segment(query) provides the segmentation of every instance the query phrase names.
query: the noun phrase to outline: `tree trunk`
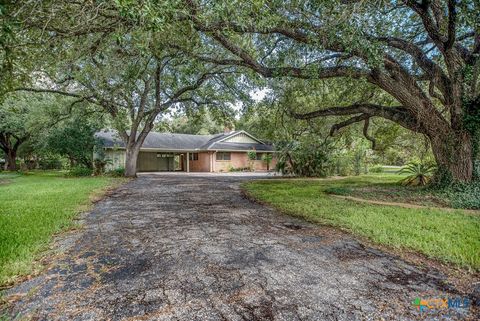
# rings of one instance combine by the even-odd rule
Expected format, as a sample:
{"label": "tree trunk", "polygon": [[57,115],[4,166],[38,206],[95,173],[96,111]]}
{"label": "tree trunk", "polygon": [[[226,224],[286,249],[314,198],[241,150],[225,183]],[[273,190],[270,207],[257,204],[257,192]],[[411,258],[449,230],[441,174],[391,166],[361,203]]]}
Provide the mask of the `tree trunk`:
{"label": "tree trunk", "polygon": [[139,153],[139,146],[133,145],[127,145],[126,151],[125,168],[125,176],[128,177],[136,177],[137,169],[137,161]]}
{"label": "tree trunk", "polygon": [[5,169],[9,171],[15,171],[17,170],[16,161],[16,157],[17,151],[12,149],[10,149],[5,153],[6,159]]}
{"label": "tree trunk", "polygon": [[447,178],[457,182],[470,182],[473,177],[473,166],[472,143],[472,139],[470,134],[466,132],[462,132],[458,133],[450,133],[445,135],[437,134],[430,136],[432,150],[439,168],[439,174],[447,176],[439,179]]}

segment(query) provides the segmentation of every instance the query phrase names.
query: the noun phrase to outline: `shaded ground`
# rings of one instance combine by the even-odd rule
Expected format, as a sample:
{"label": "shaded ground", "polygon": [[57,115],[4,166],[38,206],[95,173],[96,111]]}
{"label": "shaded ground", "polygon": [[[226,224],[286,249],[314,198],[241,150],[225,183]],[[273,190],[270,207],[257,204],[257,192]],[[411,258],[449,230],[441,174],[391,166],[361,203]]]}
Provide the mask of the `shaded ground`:
{"label": "shaded ground", "polygon": [[[358,197],[348,196],[339,195],[331,194],[332,197],[336,197],[340,199],[350,200],[362,203],[365,203],[379,205],[395,206],[399,207],[417,209],[427,209],[431,208],[440,209],[448,211],[455,211],[459,209],[444,207],[434,207],[409,203],[399,202],[389,202],[378,200],[366,199]],[[464,209],[463,211],[470,214],[475,215],[480,215],[480,210],[474,210]]]}
{"label": "shaded ground", "polygon": [[338,195],[355,197],[373,200],[382,200],[387,202],[400,203],[406,203],[414,205],[433,207],[451,207],[449,200],[443,195],[438,195],[429,190],[428,189],[416,186],[415,187],[405,186],[396,183],[394,184],[379,184],[378,186],[373,184],[367,187],[337,188],[328,189],[327,192]]}
{"label": "shaded ground", "polygon": [[[42,275],[27,281],[8,291],[7,299],[13,303],[6,313],[18,319],[31,315],[35,320],[253,320],[334,320],[385,319],[410,320],[420,316],[411,303],[416,298],[463,297],[439,272],[422,270],[390,255],[364,246],[348,235],[285,216],[243,197],[238,184],[246,177],[165,175],[149,175],[130,182],[99,203],[86,217],[84,230],[63,239],[59,245],[67,251]],[[445,318],[477,318],[472,308],[442,310]],[[438,318],[441,314],[440,309],[423,314],[423,318]]]}

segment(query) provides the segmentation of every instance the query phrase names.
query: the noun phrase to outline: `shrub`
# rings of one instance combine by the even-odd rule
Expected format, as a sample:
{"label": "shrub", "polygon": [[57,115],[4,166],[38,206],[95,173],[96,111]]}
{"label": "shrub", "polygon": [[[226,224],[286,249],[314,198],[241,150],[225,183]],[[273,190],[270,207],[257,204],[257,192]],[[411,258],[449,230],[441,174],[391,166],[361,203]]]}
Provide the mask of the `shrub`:
{"label": "shrub", "polygon": [[106,165],[111,164],[112,164],[112,161],[109,159],[96,159],[93,161],[94,165],[94,175],[100,175],[104,173]]}
{"label": "shrub", "polygon": [[254,162],[256,159],[256,155],[257,155],[255,151],[253,150],[247,152],[248,162],[250,171],[254,171]]}
{"label": "shrub", "polygon": [[450,185],[451,186],[444,189],[440,194],[444,194],[442,196],[448,199],[451,206],[457,208],[480,209],[480,182],[476,181],[477,182]]}
{"label": "shrub", "polygon": [[262,156],[262,160],[266,163],[267,169],[268,170],[270,170],[270,165],[272,161],[273,157],[272,154],[268,153],[266,153]]}
{"label": "shrub", "polygon": [[119,168],[114,169],[107,172],[106,174],[113,177],[123,177],[125,174],[125,169],[123,167],[119,167]]}
{"label": "shrub", "polygon": [[333,173],[340,176],[346,176],[353,175],[354,173],[354,169],[352,165],[349,161],[348,159],[338,159],[335,161]]}
{"label": "shrub", "polygon": [[401,169],[398,173],[401,174],[408,174],[408,176],[401,181],[403,185],[419,186],[423,186],[427,185],[430,181],[436,168],[431,165],[420,163],[412,162]]}
{"label": "shrub", "polygon": [[256,160],[256,152],[253,150],[247,152],[247,156],[249,160]]}
{"label": "shrub", "polygon": [[228,169],[229,172],[247,172],[251,171],[251,168],[249,167],[242,167],[236,168],[232,166],[229,166]]}
{"label": "shrub", "polygon": [[56,158],[46,158],[44,159],[40,159],[38,163],[38,168],[44,170],[62,169],[62,163],[60,159]]}
{"label": "shrub", "polygon": [[276,171],[283,174],[310,177],[323,177],[327,175],[330,164],[330,150],[331,150],[327,144],[313,145],[311,143],[303,142],[292,142],[283,146],[279,151],[276,157],[277,157]]}
{"label": "shrub", "polygon": [[93,174],[93,170],[92,169],[80,166],[76,166],[78,167],[73,167],[70,169],[69,170],[66,175],[68,176],[75,177],[81,177],[90,176]]}
{"label": "shrub", "polygon": [[369,170],[369,172],[374,173],[383,173],[384,171],[384,170],[383,166],[379,165],[376,165],[372,167]]}

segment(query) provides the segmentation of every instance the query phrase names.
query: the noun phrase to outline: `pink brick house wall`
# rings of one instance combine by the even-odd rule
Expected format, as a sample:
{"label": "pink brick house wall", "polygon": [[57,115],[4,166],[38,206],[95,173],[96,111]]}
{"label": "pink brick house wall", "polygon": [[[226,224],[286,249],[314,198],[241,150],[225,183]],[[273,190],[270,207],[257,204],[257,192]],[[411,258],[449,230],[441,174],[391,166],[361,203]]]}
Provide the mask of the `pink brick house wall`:
{"label": "pink brick house wall", "polygon": [[190,171],[195,172],[210,172],[211,162],[211,156],[214,152],[202,152],[198,153],[198,160],[191,160],[190,159],[189,166]]}
{"label": "pink brick house wall", "polygon": [[[244,168],[249,167],[249,162],[248,157],[246,152],[230,152],[230,160],[217,160],[215,152],[211,154],[207,153],[199,153],[199,161],[190,161],[190,171],[210,171],[210,166],[212,166],[213,167],[211,171],[218,172],[228,172],[232,168]],[[267,171],[267,166],[265,162],[261,160],[254,160],[254,169],[257,171]],[[270,165],[270,170],[273,170],[275,167],[276,161],[274,156]]]}

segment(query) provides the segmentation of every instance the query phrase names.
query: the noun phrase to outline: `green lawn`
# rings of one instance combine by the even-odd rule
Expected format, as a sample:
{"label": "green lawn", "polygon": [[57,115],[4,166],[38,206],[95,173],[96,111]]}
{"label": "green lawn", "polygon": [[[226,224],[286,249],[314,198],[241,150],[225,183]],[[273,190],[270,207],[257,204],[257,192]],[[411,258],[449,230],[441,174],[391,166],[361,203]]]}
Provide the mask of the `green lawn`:
{"label": "green lawn", "polygon": [[34,259],[38,256],[41,250],[46,249],[54,234],[60,231],[73,226],[73,217],[81,210],[87,209],[90,202],[90,197],[98,194],[107,187],[118,184],[124,180],[106,177],[64,178],[60,172],[32,172],[27,174],[0,173],[0,285],[10,283],[18,276],[32,272]]}
{"label": "green lawn", "polygon": [[336,198],[327,194],[325,190],[365,187],[372,185],[379,186],[383,185],[387,186],[399,180],[399,175],[377,175],[353,177],[344,179],[327,179],[323,180],[299,179],[262,180],[247,183],[243,185],[248,194],[259,200],[270,204],[288,214],[301,217],[311,221],[343,228],[355,234],[363,236],[377,243],[387,245],[393,248],[413,250],[421,253],[429,257],[476,270],[480,270],[480,216],[473,214],[468,214],[460,210],[450,211],[438,209],[412,209],[393,206],[374,205]]}

